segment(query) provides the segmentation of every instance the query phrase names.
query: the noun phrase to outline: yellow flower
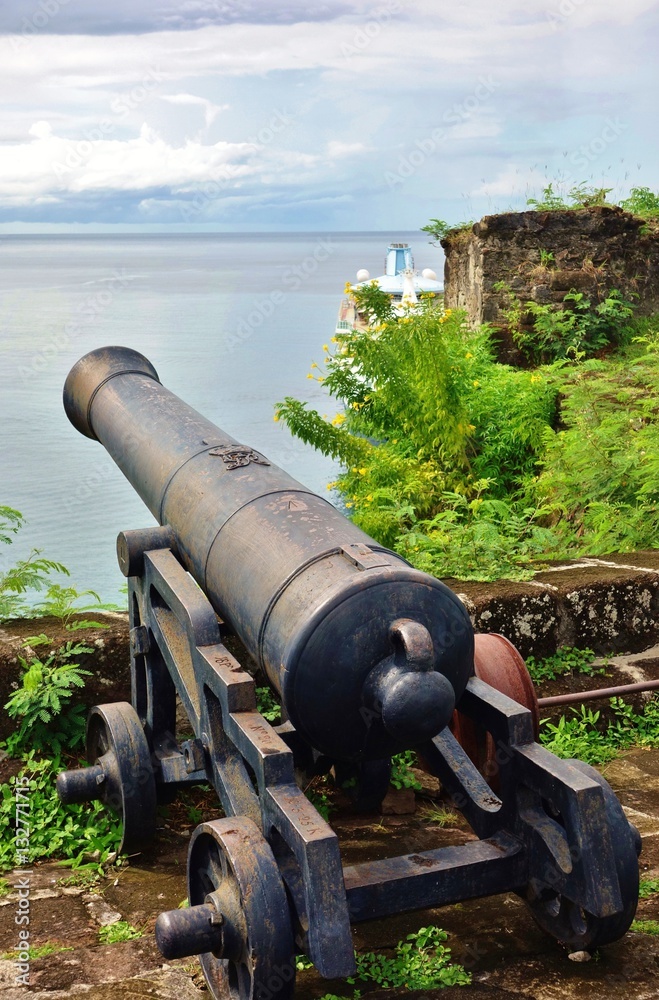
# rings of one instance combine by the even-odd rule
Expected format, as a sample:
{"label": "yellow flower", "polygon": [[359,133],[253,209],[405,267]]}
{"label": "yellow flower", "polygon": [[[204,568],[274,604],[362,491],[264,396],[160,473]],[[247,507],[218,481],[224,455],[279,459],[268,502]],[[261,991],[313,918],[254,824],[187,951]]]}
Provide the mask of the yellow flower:
{"label": "yellow flower", "polygon": [[352,508],[353,506],[354,505],[350,502],[347,502],[345,506],[347,507],[345,508]]}
{"label": "yellow flower", "polygon": [[533,384],[534,383],[541,382],[542,380],[542,376],[537,374],[532,374],[530,378],[530,382]]}
{"label": "yellow flower", "polygon": [[365,475],[367,470],[365,469],[367,468],[362,467],[357,470],[360,475]]}
{"label": "yellow flower", "polygon": [[324,352],[328,352],[329,350],[328,344],[323,344],[323,350]]}
{"label": "yellow flower", "polygon": [[308,379],[314,379],[314,378],[313,374],[309,373],[306,377]]}
{"label": "yellow flower", "polygon": [[317,369],[318,367],[317,362],[316,364],[315,362],[311,364],[311,368],[313,369]]}
{"label": "yellow flower", "polygon": [[334,343],[338,343],[338,342],[337,338],[333,336],[331,339],[331,342]]}
{"label": "yellow flower", "polygon": [[373,495],[369,494],[366,498],[366,500],[370,502],[373,501]]}
{"label": "yellow flower", "polygon": [[469,359],[473,358],[473,354],[471,352],[467,352],[465,356],[468,360]]}
{"label": "yellow flower", "polygon": [[472,384],[473,384],[473,387],[479,387],[480,383],[479,380],[474,380]]}
{"label": "yellow flower", "polygon": [[280,416],[279,413],[275,413],[273,419],[276,423],[277,422],[280,420]]}
{"label": "yellow flower", "polygon": [[345,414],[341,413],[337,413],[331,422],[333,426],[338,427],[345,422]]}

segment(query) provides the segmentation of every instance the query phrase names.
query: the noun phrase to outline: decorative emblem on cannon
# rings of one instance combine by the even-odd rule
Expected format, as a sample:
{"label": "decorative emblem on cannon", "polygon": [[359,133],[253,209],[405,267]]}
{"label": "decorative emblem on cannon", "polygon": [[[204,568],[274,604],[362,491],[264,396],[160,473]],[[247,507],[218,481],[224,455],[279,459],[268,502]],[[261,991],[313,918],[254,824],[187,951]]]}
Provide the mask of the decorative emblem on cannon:
{"label": "decorative emblem on cannon", "polygon": [[[132,701],[92,708],[87,730],[87,768],[59,775],[58,791],[63,802],[100,798],[123,818],[123,850],[139,850],[155,833],[156,804],[190,783],[210,782],[217,791],[226,818],[200,824],[191,838],[188,861],[189,908],[160,914],[155,935],[165,958],[198,954],[213,997],[289,997],[293,992],[296,953],[306,953],[325,978],[348,976],[355,970],[350,924],[358,921],[509,891],[521,894],[541,927],[573,949],[593,949],[625,934],[637,906],[639,838],[610,788],[595,770],[578,761],[560,761],[537,743],[537,708],[523,661],[505,638],[475,635],[463,604],[447,587],[373,541],[329,504],[250,449],[240,445],[163,387],[151,362],[133,350],[115,347],[88,353],[71,370],[64,389],[65,410],[78,431],[102,442],[162,526],[120,534],[117,559],[129,583]],[[333,766],[355,778],[364,801],[383,798],[391,755],[415,747],[480,839],[471,843],[342,868],[336,835],[296,785],[296,770]],[[281,697],[285,723],[273,729],[256,710],[254,681],[221,642],[227,627],[235,631]],[[180,744],[175,739],[177,695],[184,707],[195,737]]]}

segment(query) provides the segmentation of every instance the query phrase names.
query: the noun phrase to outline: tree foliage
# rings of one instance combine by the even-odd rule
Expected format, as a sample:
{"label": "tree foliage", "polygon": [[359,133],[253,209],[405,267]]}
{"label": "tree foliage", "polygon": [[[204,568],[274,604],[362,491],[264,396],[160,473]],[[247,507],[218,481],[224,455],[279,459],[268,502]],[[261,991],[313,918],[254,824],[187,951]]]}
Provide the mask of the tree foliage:
{"label": "tree foliage", "polygon": [[495,361],[492,329],[469,330],[463,314],[428,304],[421,312],[333,338],[337,348],[328,352],[322,382],[342,408],[331,421],[291,398],[278,405],[277,414],[297,436],[340,461],[344,469],[334,486],[347,513],[367,532],[420,567],[439,576],[481,579],[528,577],[537,559],[656,546],[659,536],[659,331],[650,320],[634,327],[645,334],[629,346],[615,348],[607,358],[586,360],[577,352],[525,371]]}

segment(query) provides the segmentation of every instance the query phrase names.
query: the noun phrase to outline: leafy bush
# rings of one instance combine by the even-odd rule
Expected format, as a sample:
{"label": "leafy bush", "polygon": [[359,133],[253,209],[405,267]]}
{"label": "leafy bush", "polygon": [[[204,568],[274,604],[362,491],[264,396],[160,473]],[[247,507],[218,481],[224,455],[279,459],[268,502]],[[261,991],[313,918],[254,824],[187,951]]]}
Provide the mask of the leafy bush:
{"label": "leafy bush", "polygon": [[546,681],[552,681],[569,673],[590,676],[605,674],[605,667],[596,668],[593,662],[596,654],[592,649],[561,646],[550,656],[540,659],[530,656],[526,660],[526,665],[533,682],[537,684]]}
{"label": "leafy bush", "polygon": [[505,307],[502,311],[515,343],[526,356],[536,363],[549,362],[567,357],[578,358],[588,357],[605,348],[629,343],[634,329],[632,324],[633,306],[615,289],[609,290],[603,300],[595,305],[584,293],[573,290],[565,295],[562,304],[540,304],[531,300],[522,303],[504,282],[498,282],[493,288],[504,295]]}
{"label": "leafy bush", "polygon": [[386,322],[394,317],[393,297],[381,289],[374,278],[373,280],[357,288],[353,288],[349,282],[346,286],[346,293],[350,294],[355,303],[358,312],[363,314],[369,323]]}
{"label": "leafy bush", "polygon": [[605,361],[595,359],[562,369],[559,376],[563,396],[561,408],[562,427],[547,429],[541,473],[533,486],[538,501],[551,511],[554,529],[575,552],[600,555],[616,551],[624,552],[656,546],[659,542],[659,411],[657,404],[659,389],[659,357],[650,343],[650,349],[638,354],[637,347]]}
{"label": "leafy bush", "polygon": [[655,697],[644,706],[643,715],[638,715],[632,707],[619,698],[611,698],[610,703],[615,719],[608,723],[603,731],[600,721],[601,713],[582,705],[568,716],[562,716],[556,724],[543,720],[541,724],[540,741],[546,748],[561,758],[577,758],[591,764],[601,764],[613,759],[621,750],[637,747],[659,747],[659,698]]}
{"label": "leafy bush", "polygon": [[537,211],[559,211],[580,209],[601,206],[607,204],[607,196],[612,189],[591,187],[584,181],[570,188],[566,198],[555,189],[552,181],[542,190],[542,197],[538,199],[533,197],[527,198],[527,204]]}
{"label": "leafy bush", "polygon": [[[118,606],[110,602],[102,602],[98,594],[91,590],[78,591],[74,586],[64,587],[55,583],[49,583],[44,598],[36,603],[33,612],[36,616],[51,616],[61,619],[65,624],[65,628],[69,631],[77,631],[90,628],[109,628],[107,624],[94,620],[74,618],[79,615],[93,612],[118,610]],[[93,602],[85,601],[87,597],[93,597]]]}
{"label": "leafy bush", "polygon": [[392,757],[391,764],[390,784],[397,789],[410,788],[416,791],[421,791],[421,785],[411,770],[418,763],[416,755],[413,751],[405,751]]}
{"label": "leafy bush", "polygon": [[474,224],[473,220],[464,221],[464,222],[452,225],[443,220],[437,219],[431,219],[429,223],[419,228],[428,234],[433,238],[429,241],[435,245],[439,245],[440,241],[448,235],[470,230]]}
{"label": "leafy bush", "polygon": [[444,944],[448,937],[446,932],[434,925],[421,928],[396,945],[394,958],[374,953],[356,953],[357,975],[348,979],[349,983],[354,984],[356,980],[363,982],[373,982],[385,989],[399,989],[405,987],[410,990],[438,989],[449,986],[470,984],[471,977],[462,966],[451,963],[451,951]]}
{"label": "leafy bush", "polygon": [[637,216],[647,219],[659,217],[659,193],[654,193],[647,187],[635,187],[631,189],[629,197],[620,203],[623,209]]}
{"label": "leafy bush", "polygon": [[[426,306],[422,313],[335,338],[336,350],[326,358],[324,384],[344,408],[331,421],[291,397],[277,405],[276,419],[283,419],[294,434],[341,462],[344,470],[334,485],[348,514],[371,536],[429,573],[466,579],[529,578],[539,559],[655,547],[659,541],[659,321],[651,317],[633,323],[638,336],[603,359],[564,358],[532,370],[521,370],[495,362],[491,329],[468,330],[461,313]],[[613,296],[611,309],[626,318],[629,307]]]}
{"label": "leafy bush", "polygon": [[256,693],[257,709],[266,721],[274,725],[278,725],[281,721],[281,705],[277,700],[272,690],[268,685],[261,687],[256,687]]}
{"label": "leafy bush", "polygon": [[0,621],[32,614],[34,610],[22,596],[31,591],[41,591],[47,588],[53,572],[69,575],[68,570],[60,563],[41,557],[39,550],[33,550],[27,559],[18,561],[4,573],[0,574]]}
{"label": "leafy bush", "polygon": [[[86,707],[82,704],[70,705],[70,700],[76,688],[84,687],[84,676],[91,676],[91,672],[70,661],[81,654],[94,652],[91,647],[69,641],[47,657],[45,662],[35,657],[28,661],[19,655],[19,661],[24,671],[20,686],[10,697],[4,707],[11,718],[21,720],[18,731],[10,735],[5,743],[11,755],[29,748],[36,750],[60,754],[63,748],[73,749],[82,744],[85,732]],[[45,635],[27,639],[25,645],[34,646],[51,643]]]}
{"label": "leafy bush", "polygon": [[[121,840],[121,824],[98,802],[63,806],[57,795],[55,785],[57,774],[71,764],[58,756],[41,760],[33,750],[24,756],[22,768],[17,778],[25,776],[29,779],[29,862],[48,857],[65,857],[74,868],[93,858],[97,868],[108,862]],[[16,802],[13,784],[6,783],[0,786],[0,870],[11,870],[16,864],[13,829],[16,815]]]}
{"label": "leafy bush", "polygon": [[541,523],[542,512],[530,496],[522,496],[527,480],[539,473],[539,457],[547,431],[555,417],[557,387],[545,374],[518,370],[495,362],[490,329],[469,330],[462,314],[427,305],[420,314],[335,338],[337,350],[327,358],[323,384],[345,407],[331,422],[290,397],[278,404],[276,418],[284,420],[294,434],[342,462],[345,470],[335,485],[344,499],[345,509],[363,529],[385,545],[398,550],[415,565],[440,575],[466,574],[482,580],[502,568],[511,576],[527,575],[530,560],[554,545],[551,529]]}

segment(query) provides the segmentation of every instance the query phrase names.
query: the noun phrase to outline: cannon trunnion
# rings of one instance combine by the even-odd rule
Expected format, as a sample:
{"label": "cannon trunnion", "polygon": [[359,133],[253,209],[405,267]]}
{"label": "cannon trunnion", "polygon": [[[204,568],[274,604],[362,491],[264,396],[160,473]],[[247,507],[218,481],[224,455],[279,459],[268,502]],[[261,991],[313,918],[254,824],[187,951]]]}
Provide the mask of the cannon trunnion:
{"label": "cannon trunnion", "polygon": [[[155,933],[165,958],[198,954],[213,996],[291,996],[295,974],[295,952],[305,952],[325,977],[349,976],[355,967],[349,923],[505,891],[521,893],[541,927],[573,949],[592,949],[624,935],[634,916],[638,896],[637,835],[607,783],[589,766],[557,759],[537,744],[537,713],[528,676],[516,651],[499,636],[475,636],[464,606],[447,587],[376,543],[334,509],[255,451],[230,437],[162,386],[149,360],[127,348],[105,348],[84,356],[70,372],[64,391],[66,414],[81,432],[103,444],[161,525],[119,535],[118,560],[129,584],[132,702],[97,707],[91,711],[87,736],[88,768],[59,775],[57,788],[64,802],[101,798],[123,818],[123,850],[140,850],[155,832],[155,808],[185,785],[209,781],[217,790],[226,818],[200,825],[191,839],[188,863],[189,909],[160,914]],[[336,836],[297,786],[296,773],[331,768],[354,777],[364,803],[384,795],[391,755],[415,747],[480,839],[466,845],[342,868]],[[235,631],[281,698],[285,723],[273,729],[256,709],[254,680],[222,643],[225,628]],[[176,696],[185,708],[194,736],[180,743],[176,740]]]}

